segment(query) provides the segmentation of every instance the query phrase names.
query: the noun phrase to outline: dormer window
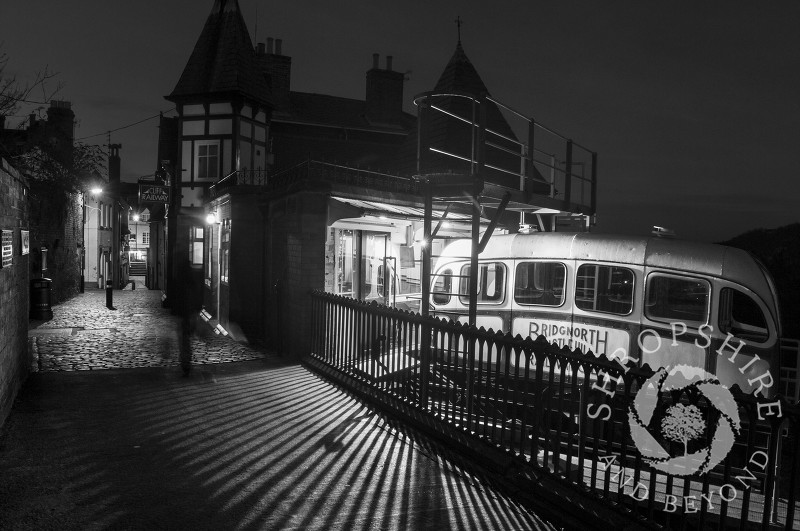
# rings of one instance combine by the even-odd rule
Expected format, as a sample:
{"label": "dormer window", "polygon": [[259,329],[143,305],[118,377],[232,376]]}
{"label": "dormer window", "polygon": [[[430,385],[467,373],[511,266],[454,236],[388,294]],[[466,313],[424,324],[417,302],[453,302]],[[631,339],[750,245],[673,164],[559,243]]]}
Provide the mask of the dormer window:
{"label": "dormer window", "polygon": [[219,177],[220,158],[219,149],[219,141],[200,141],[196,142],[195,167],[195,180],[217,180]]}

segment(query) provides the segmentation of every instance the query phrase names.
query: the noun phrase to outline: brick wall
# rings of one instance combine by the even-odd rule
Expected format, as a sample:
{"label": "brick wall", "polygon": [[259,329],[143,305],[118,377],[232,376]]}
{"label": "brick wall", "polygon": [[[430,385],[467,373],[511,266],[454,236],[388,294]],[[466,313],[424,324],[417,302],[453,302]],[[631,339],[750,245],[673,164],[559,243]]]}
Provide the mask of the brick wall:
{"label": "brick wall", "polygon": [[[82,198],[80,194],[71,194],[65,197],[42,194],[38,200],[32,202],[30,214],[31,235],[31,278],[45,277],[52,279],[52,303],[57,304],[73,297],[79,293],[81,272],[80,251],[83,245]],[[46,270],[43,270],[42,249],[47,249]]]}
{"label": "brick wall", "polygon": [[269,236],[270,240],[268,261],[270,269],[269,278],[273,287],[276,283],[280,287],[274,294],[274,303],[268,307],[267,324],[273,330],[272,345],[283,353],[293,355],[304,354],[310,351],[311,306],[310,289],[325,289],[326,216],[327,212],[325,195],[321,193],[303,192],[273,201],[270,205]]}
{"label": "brick wall", "polygon": [[4,422],[18,391],[28,372],[30,361],[27,345],[29,302],[29,263],[30,255],[21,255],[21,231],[29,228],[28,193],[27,185],[14,169],[7,165],[6,160],[0,159],[0,229],[12,231],[12,265],[0,268],[0,426]]}

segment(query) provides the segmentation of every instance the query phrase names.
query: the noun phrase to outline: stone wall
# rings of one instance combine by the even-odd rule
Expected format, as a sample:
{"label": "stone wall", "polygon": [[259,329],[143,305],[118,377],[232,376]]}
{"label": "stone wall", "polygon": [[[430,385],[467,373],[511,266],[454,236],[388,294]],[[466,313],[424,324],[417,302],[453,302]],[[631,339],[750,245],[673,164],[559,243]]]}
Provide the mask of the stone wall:
{"label": "stone wall", "polygon": [[28,187],[23,178],[1,158],[0,160],[0,229],[12,232],[12,245],[11,264],[0,268],[0,426],[5,421],[18,391],[28,373],[30,365],[30,357],[27,346],[27,340],[29,305],[29,254],[22,255],[22,230],[28,230],[29,226]]}

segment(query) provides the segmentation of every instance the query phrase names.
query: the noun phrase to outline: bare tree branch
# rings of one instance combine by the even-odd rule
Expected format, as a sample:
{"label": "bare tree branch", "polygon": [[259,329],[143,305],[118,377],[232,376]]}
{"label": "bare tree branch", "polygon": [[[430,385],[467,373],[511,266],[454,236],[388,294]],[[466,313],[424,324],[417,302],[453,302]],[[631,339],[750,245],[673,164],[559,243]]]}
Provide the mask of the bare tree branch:
{"label": "bare tree branch", "polygon": [[[63,88],[63,83],[58,82],[54,89],[48,86],[50,81],[57,77],[57,73],[50,70],[47,65],[43,70],[36,72],[32,81],[22,85],[16,77],[5,72],[9,59],[8,55],[0,50],[0,116],[7,116],[16,114],[23,103],[31,103],[45,104],[53,99]],[[31,95],[36,90],[41,90],[41,101],[30,101]]]}

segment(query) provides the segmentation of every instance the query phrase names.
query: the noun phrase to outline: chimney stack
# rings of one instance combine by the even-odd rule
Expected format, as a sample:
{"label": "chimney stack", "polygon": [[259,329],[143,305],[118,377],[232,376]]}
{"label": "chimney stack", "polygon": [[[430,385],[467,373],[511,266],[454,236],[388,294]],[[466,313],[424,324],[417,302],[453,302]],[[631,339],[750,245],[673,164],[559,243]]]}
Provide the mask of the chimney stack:
{"label": "chimney stack", "polygon": [[373,67],[366,73],[366,113],[367,119],[376,122],[390,122],[396,119],[402,113],[404,74],[392,70],[392,56],[386,56],[386,70],[379,69],[379,54],[375,53],[373,57]]}
{"label": "chimney stack", "polygon": [[256,51],[257,55],[264,55],[265,53],[265,44],[263,43],[257,43]]}
{"label": "chimney stack", "polygon": [[291,66],[291,57],[282,55],[282,40],[267,37],[266,54],[257,56],[256,61],[268,81],[276,108],[286,108],[288,104],[290,88]]}
{"label": "chimney stack", "polygon": [[121,169],[119,150],[122,147],[121,144],[110,144],[109,147],[108,165],[109,179],[109,185],[116,186],[115,190],[118,190],[121,174],[120,168]]}

